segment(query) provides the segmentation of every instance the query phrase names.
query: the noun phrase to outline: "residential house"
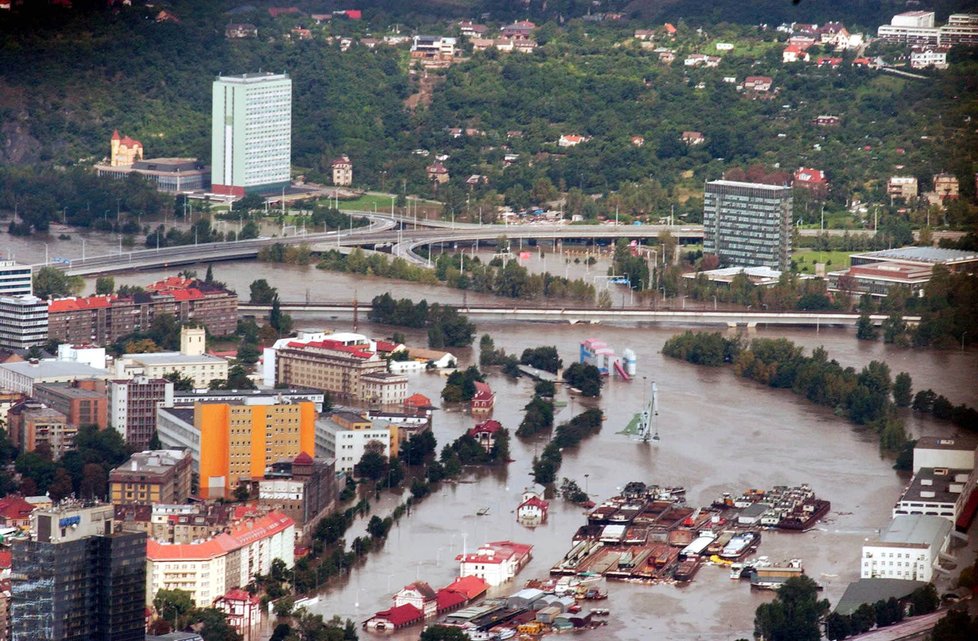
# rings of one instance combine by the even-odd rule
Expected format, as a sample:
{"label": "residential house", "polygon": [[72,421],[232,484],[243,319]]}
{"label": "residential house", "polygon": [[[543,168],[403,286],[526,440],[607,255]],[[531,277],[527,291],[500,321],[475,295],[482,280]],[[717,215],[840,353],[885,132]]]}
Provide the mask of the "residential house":
{"label": "residential house", "polygon": [[572,134],[562,134],[558,141],[558,146],[564,148],[573,147],[587,141],[588,137],[582,135]]}
{"label": "residential house", "polygon": [[486,33],[488,29],[486,25],[475,23],[471,21],[460,21],[458,25],[462,36],[471,38],[476,37],[480,37]]}
{"label": "residential house", "polygon": [[645,140],[643,136],[639,135],[633,135],[630,140],[632,145],[637,147],[641,147],[645,144]]}
{"label": "residential house", "polygon": [[11,494],[0,499],[0,526],[7,528],[29,529],[30,525],[30,517],[36,506],[18,495]]}
{"label": "residential house", "polygon": [[655,30],[645,29],[640,29],[634,31],[634,38],[640,40],[644,41],[648,41],[654,39],[655,34]]}
{"label": "residential house", "polygon": [[236,588],[229,591],[214,601],[213,607],[221,611],[225,614],[228,623],[244,638],[250,638],[262,621],[262,614],[261,599],[240,588]]}
{"label": "residential house", "polygon": [[473,427],[468,430],[468,435],[473,437],[487,452],[491,452],[496,440],[496,435],[503,429],[502,424],[495,420],[489,419]]}
{"label": "residential house", "polygon": [[416,59],[440,61],[449,61],[453,59],[456,53],[457,39],[452,37],[435,36],[425,35],[418,35],[413,37],[412,45],[410,51],[411,58]]}
{"label": "residential house", "polygon": [[533,32],[537,26],[531,21],[522,20],[505,26],[501,30],[501,37],[516,40],[526,40],[532,37]]}
{"label": "residential house", "polygon": [[818,67],[823,67],[827,66],[834,69],[839,67],[843,63],[843,58],[839,57],[820,56],[816,59],[816,63]]}
{"label": "residential house", "polygon": [[948,65],[947,60],[947,55],[950,50],[950,46],[944,45],[922,45],[913,47],[910,56],[911,67],[915,69],[921,69],[929,67],[933,67],[937,69],[947,69]]}
{"label": "residential house", "polygon": [[959,183],[957,177],[952,174],[942,172],[933,176],[933,185],[934,191],[941,201],[948,200],[955,200],[959,198]]}
{"label": "residential house", "polygon": [[549,503],[538,493],[531,490],[525,490],[522,496],[522,501],[516,511],[516,516],[517,522],[527,527],[534,527],[546,522]]}
{"label": "residential house", "polygon": [[799,45],[790,44],[782,51],[782,62],[786,64],[800,61],[807,62],[811,59],[807,51]]}
{"label": "residential house", "polygon": [[450,179],[450,175],[447,168],[440,162],[437,161],[426,168],[426,173],[429,181],[438,184],[442,184],[447,183]]}
{"label": "residential house", "polygon": [[747,76],[744,80],[741,86],[743,90],[747,92],[766,93],[770,91],[773,83],[773,78],[766,76]]}
{"label": "residential house", "polygon": [[313,38],[313,34],[309,29],[297,26],[297,27],[292,28],[290,32],[293,37],[299,40],[309,40]]}
{"label": "residential house", "polygon": [[672,64],[676,57],[676,52],[670,48],[661,47],[654,50],[653,49],[653,53],[657,54],[659,61],[666,64]]}
{"label": "residential house", "polygon": [[255,25],[247,23],[230,23],[226,26],[225,33],[226,39],[238,39],[253,38],[257,37],[258,33],[257,27]]}
{"label": "residential house", "polygon": [[697,131],[683,131],[681,137],[682,142],[689,146],[694,146],[703,144],[705,142],[705,138],[701,132]]}
{"label": "residential house", "polygon": [[896,199],[901,199],[905,202],[909,202],[918,196],[918,182],[916,177],[912,176],[891,176],[888,181],[887,186],[887,193],[891,200]]}
{"label": "residential house", "polygon": [[353,173],[353,167],[350,159],[347,155],[343,155],[331,161],[332,177],[332,181],[335,186],[348,186],[352,185]]}
{"label": "residential house", "polygon": [[823,171],[816,169],[801,167],[794,172],[794,177],[793,186],[797,188],[807,189],[817,198],[822,199],[827,195],[829,186],[827,179]]}
{"label": "residential house", "polygon": [[839,126],[841,120],[839,116],[831,115],[818,115],[812,122],[817,126]]}
{"label": "residential house", "polygon": [[475,414],[480,413],[487,413],[491,412],[494,406],[495,394],[485,382],[475,381],[476,391],[470,402],[470,411]]}

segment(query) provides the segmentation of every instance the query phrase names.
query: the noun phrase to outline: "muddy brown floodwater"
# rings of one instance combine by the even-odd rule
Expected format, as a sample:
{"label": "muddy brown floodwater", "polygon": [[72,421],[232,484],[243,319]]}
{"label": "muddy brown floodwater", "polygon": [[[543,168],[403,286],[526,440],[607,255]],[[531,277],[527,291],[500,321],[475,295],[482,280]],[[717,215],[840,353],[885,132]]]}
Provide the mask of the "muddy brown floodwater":
{"label": "muddy brown floodwater", "polygon": [[[891,509],[908,479],[893,471],[891,458],[881,456],[875,436],[786,391],[773,390],[734,376],[728,368],[703,368],[665,358],[660,352],[665,341],[683,327],[481,323],[478,332],[492,334],[497,346],[517,355],[529,346],[556,345],[566,365],[577,359],[580,340],[599,336],[619,353],[628,346],[637,353],[638,374],[632,382],[609,380],[598,404],[607,417],[601,432],[565,454],[559,476],[577,480],[598,503],[629,481],[686,486],[691,505],[707,505],[723,492],[809,483],[819,495],[833,502],[831,512],[814,530],[804,533],[765,532],[758,553],[775,559],[802,558],[808,574],[824,586],[823,596],[835,604],[849,582],[857,579],[861,543],[888,523]],[[521,491],[529,485],[532,457],[543,448],[547,437],[526,441],[512,438],[512,463],[500,470],[469,472],[460,483],[447,483],[395,526],[382,550],[373,553],[351,575],[321,591],[314,612],[362,621],[374,612],[391,606],[391,593],[419,578],[437,588],[454,580],[457,570],[453,557],[486,541],[509,538],[534,545],[533,559],[514,581],[490,592],[495,595],[512,593],[530,578],[547,576],[550,567],[569,549],[571,535],[584,521],[583,510],[558,500],[552,501],[548,523],[531,531],[516,524],[514,511]],[[630,640],[663,639],[733,639],[751,636],[755,607],[773,596],[750,591],[747,584],[729,580],[727,571],[706,565],[686,587],[608,582],[609,627],[588,636]],[[852,330],[761,329],[755,336],[785,336],[809,350],[820,345],[845,366],[860,368],[875,359],[888,361],[892,372],[908,371],[916,389],[931,387],[957,403],[977,404],[978,351],[916,351],[856,340]],[[458,291],[289,266],[245,262],[215,266],[215,275],[245,295],[252,279],[267,278],[285,300],[302,300],[308,290],[313,300],[365,300],[389,290],[396,296],[459,303],[463,295]],[[493,417],[514,431],[532,394],[532,383],[524,378],[514,382],[494,372],[488,380],[498,395]],[[659,389],[661,442],[647,446],[618,433],[644,405],[648,385],[655,380]],[[463,411],[436,411],[433,431],[442,446],[477,422]],[[418,374],[411,377],[410,389],[438,399],[444,380],[435,374]],[[951,435],[954,427],[908,415],[907,425],[914,434]],[[296,318],[296,326],[350,329],[350,320],[327,318]],[[569,401],[556,418],[564,422],[586,405],[560,391],[559,399]],[[116,283],[143,284],[168,272],[117,275]],[[406,496],[385,493],[374,513],[386,514]],[[361,322],[359,331],[376,336],[388,335],[395,329]],[[347,541],[365,532],[365,518],[351,527]],[[418,628],[395,633],[395,639],[417,639]],[[458,350],[463,366],[473,362],[473,350]],[[470,294],[469,302],[499,302],[493,297]],[[409,341],[424,344],[424,335],[408,330]],[[487,506],[490,513],[477,517],[477,511]]]}

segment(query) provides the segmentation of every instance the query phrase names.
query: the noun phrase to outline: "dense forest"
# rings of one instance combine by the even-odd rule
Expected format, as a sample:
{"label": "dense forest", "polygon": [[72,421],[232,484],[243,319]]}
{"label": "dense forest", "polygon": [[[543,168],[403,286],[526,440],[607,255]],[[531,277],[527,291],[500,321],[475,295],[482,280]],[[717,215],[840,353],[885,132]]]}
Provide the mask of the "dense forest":
{"label": "dense forest", "polygon": [[[778,22],[840,20],[871,33],[903,4],[896,2],[800,2],[717,3],[556,0],[548,2],[362,2],[363,20],[335,19],[318,26],[305,13],[272,17],[264,7],[226,2],[171,1],[166,9],[175,19],[160,20],[157,6],[111,7],[102,2],[75,2],[75,10],[30,10],[36,2],[0,18],[0,161],[30,168],[0,170],[0,209],[12,209],[49,179],[51,167],[85,167],[105,156],[113,129],[143,141],[147,156],[193,156],[209,161],[211,80],[218,75],[263,70],[287,71],[293,79],[293,168],[311,180],[324,181],[330,160],[340,153],[352,157],[358,186],[436,196],[451,213],[475,219],[477,210],[500,200],[520,208],[566,191],[566,213],[592,216],[618,208],[623,215],[675,211],[695,220],[703,180],[716,178],[732,167],[760,163],[789,170],[803,165],[825,170],[831,182],[828,211],[841,211],[848,199],[885,202],[885,179],[895,171],[917,175],[926,191],[934,173],[947,170],[959,176],[964,201],[973,200],[978,134],[968,123],[978,112],[978,60],[973,51],[952,51],[953,66],[945,72],[925,72],[925,80],[901,78],[849,65],[855,54],[847,51],[838,69],[780,62],[785,35],[772,29]],[[418,71],[408,65],[407,45],[366,47],[360,38],[419,32],[456,34],[455,18],[484,16],[494,28],[514,18],[532,18],[540,23],[534,54],[471,53],[463,43],[464,59],[446,70]],[[55,189],[32,207],[88,219],[121,197],[108,194],[96,204],[83,205],[79,187],[64,195]],[[659,27],[664,19],[676,21],[676,37],[656,42],[676,51],[677,61],[669,66],[631,36],[636,28]],[[434,190],[424,171],[431,158],[413,152],[445,153],[452,181]],[[688,67],[681,62],[688,53],[716,54],[715,42],[734,43],[716,68]],[[735,88],[746,76],[761,74],[774,78],[772,95],[751,97]],[[404,105],[426,73],[432,76],[432,99],[411,110]],[[256,24],[258,39],[225,39],[223,29],[231,21]],[[134,197],[122,199],[123,212],[166,206]],[[974,224],[974,208],[952,210],[949,225]],[[575,148],[559,148],[556,139],[572,132],[590,139]],[[841,117],[839,128],[814,127],[811,120],[822,113]],[[684,130],[702,131],[706,142],[690,147],[679,140]],[[294,4],[309,13],[344,6],[301,1]],[[934,6],[941,16],[964,5],[950,0]],[[292,38],[291,28],[311,27],[312,39]],[[478,130],[474,135],[449,136],[450,126]],[[811,222],[818,208],[802,205],[798,215]],[[487,177],[486,185],[466,185],[473,173]],[[608,11],[621,11],[622,19],[597,21]],[[585,195],[616,193],[596,203]],[[31,181],[22,172],[40,173],[46,179]],[[352,46],[342,51],[340,38],[351,38]],[[643,136],[644,145],[632,145],[632,136]]]}

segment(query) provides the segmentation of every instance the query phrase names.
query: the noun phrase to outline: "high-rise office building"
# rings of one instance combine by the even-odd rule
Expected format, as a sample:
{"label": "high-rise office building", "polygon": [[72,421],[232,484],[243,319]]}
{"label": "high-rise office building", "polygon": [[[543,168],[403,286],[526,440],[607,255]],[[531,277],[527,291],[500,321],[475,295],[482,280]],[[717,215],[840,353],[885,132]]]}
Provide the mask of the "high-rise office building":
{"label": "high-rise office building", "polygon": [[119,379],[110,381],[107,388],[110,424],[122,435],[127,445],[140,450],[147,449],[156,429],[156,417],[157,407],[173,404],[174,383],[162,378],[151,378],[143,376],[137,376],[130,379]]}
{"label": "high-rise office building", "polygon": [[12,584],[11,591],[12,641],[142,641],[145,634],[146,536],[144,532],[115,532],[113,526],[113,506],[63,505],[35,511],[30,541],[14,541],[12,555]]}
{"label": "high-rise office building", "polygon": [[309,401],[282,403],[272,395],[260,397],[247,397],[240,403],[197,403],[194,408],[158,408],[156,429],[164,447],[190,450],[199,475],[200,497],[208,499],[227,497],[240,482],[263,477],[267,468],[273,463],[285,459],[294,459],[300,452],[315,456],[315,423],[317,416],[315,404]]}
{"label": "high-rise office building", "polygon": [[32,288],[32,266],[19,264],[12,260],[0,260],[0,296],[30,295],[33,293]]}
{"label": "high-rise office building", "polygon": [[246,193],[275,191],[290,185],[291,136],[291,100],[292,80],[285,74],[261,73],[249,73],[244,75],[218,77],[213,84],[212,123],[212,189],[213,193],[242,196]]}
{"label": "high-rise office building", "polygon": [[704,254],[716,254],[724,263],[734,266],[765,266],[783,271],[788,269],[790,264],[792,207],[791,187],[723,180],[718,180],[706,183],[704,201]]}
{"label": "high-rise office building", "polygon": [[49,326],[48,302],[29,294],[17,295],[6,295],[0,294],[0,347],[23,349],[42,345],[48,340]]}

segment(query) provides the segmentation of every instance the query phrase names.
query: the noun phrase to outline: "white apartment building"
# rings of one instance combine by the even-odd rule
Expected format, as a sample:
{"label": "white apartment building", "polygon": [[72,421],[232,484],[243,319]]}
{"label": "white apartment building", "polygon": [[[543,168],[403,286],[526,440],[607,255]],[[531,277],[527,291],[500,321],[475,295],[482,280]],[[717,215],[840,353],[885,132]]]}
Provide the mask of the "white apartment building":
{"label": "white apartment building", "polygon": [[361,375],[362,397],[366,402],[377,405],[389,406],[394,405],[401,406],[407,397],[408,379],[406,375],[387,372],[376,372]]}
{"label": "white apartment building", "polygon": [[32,267],[28,265],[21,265],[12,260],[0,260],[0,296],[9,296],[30,295],[33,293],[32,286]]}
{"label": "white apartment building", "polygon": [[45,301],[28,293],[16,295],[0,295],[0,347],[19,349],[28,349],[33,346],[43,345],[48,340],[48,305]]}
{"label": "white apartment building", "polygon": [[294,566],[295,524],[291,518],[278,512],[271,512],[265,516],[239,523],[227,531],[207,540],[189,544],[170,544],[148,539],[146,548],[147,580],[146,601],[149,606],[160,589],[180,589],[189,592],[196,607],[207,607],[229,590],[247,585],[255,574],[269,574],[274,559],[281,559],[289,569]]}
{"label": "white apartment building", "polygon": [[42,360],[38,362],[26,361],[0,364],[0,389],[32,395],[34,391],[34,385],[44,383],[66,383],[79,379],[95,379],[104,380],[109,378],[109,372],[103,369],[96,369],[84,364],[53,360]]}
{"label": "white apartment building", "polygon": [[878,541],[866,544],[862,548],[860,578],[886,578],[912,580],[928,582],[932,580],[935,565],[941,553],[946,552],[952,525],[948,520],[937,516],[913,515],[914,516],[896,516],[883,531]]}
{"label": "white apartment building", "polygon": [[315,436],[316,456],[323,458],[335,458],[336,471],[351,472],[367,450],[368,444],[379,444],[383,447],[379,452],[385,456],[395,456],[397,451],[397,426],[383,421],[372,421],[350,412],[336,412],[329,417],[316,421]]}
{"label": "white apartment building", "polygon": [[891,176],[888,181],[887,188],[887,193],[891,198],[899,198],[908,201],[918,196],[918,182],[916,177],[910,176]]}
{"label": "white apartment building", "polygon": [[964,506],[975,487],[975,478],[971,469],[958,469],[921,467],[917,470],[909,486],[893,508],[893,517],[900,515],[930,515],[942,517],[953,523],[957,520]]}
{"label": "white apartment building", "polygon": [[917,69],[921,69],[929,67],[934,67],[938,69],[945,69],[948,67],[947,56],[950,47],[946,46],[915,46],[911,52],[910,57],[911,67]]}
{"label": "white apartment building", "polygon": [[896,42],[905,42],[909,44],[938,44],[939,38],[939,30],[935,26],[935,13],[931,11],[910,11],[892,16],[890,25],[880,25],[877,36],[881,39]]}
{"label": "white apartment building", "polygon": [[492,587],[500,585],[514,578],[519,571],[528,563],[531,557],[532,545],[522,544],[509,541],[498,541],[484,544],[473,553],[462,553],[455,558],[459,563],[459,577],[474,576],[483,580]]}
{"label": "white apartment building", "polygon": [[291,132],[292,80],[285,74],[263,73],[248,73],[243,75],[217,77],[212,86],[212,191],[219,194],[242,196],[250,192],[275,192],[291,184]]}

